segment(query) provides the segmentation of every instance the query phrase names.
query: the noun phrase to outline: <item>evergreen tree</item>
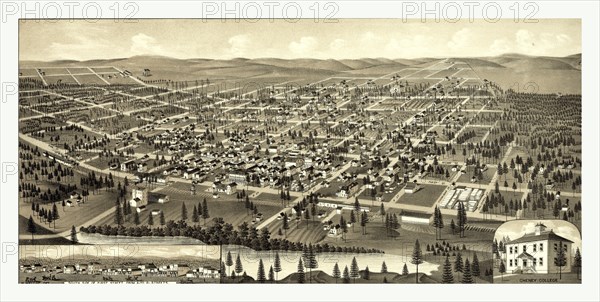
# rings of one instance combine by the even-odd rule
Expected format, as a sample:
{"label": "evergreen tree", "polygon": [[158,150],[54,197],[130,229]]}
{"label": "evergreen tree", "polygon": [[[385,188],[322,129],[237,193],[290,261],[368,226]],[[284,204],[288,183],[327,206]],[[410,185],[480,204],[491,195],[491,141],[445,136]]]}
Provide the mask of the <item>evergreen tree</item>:
{"label": "evergreen tree", "polygon": [[139,214],[137,210],[134,213],[134,223],[135,225],[139,225],[141,223],[140,220]]}
{"label": "evergreen tree", "polygon": [[185,221],[186,220],[188,219],[188,215],[187,210],[185,203],[186,202],[182,202],[181,213],[181,220]]}
{"label": "evergreen tree", "polygon": [[382,263],[381,269],[381,273],[387,273],[388,271],[387,266],[384,260]]}
{"label": "evergreen tree", "polygon": [[406,276],[407,275],[409,274],[409,271],[407,266],[406,263],[403,266],[402,275]]}
{"label": "evergreen tree", "polygon": [[480,275],[480,270],[478,258],[476,253],[474,253],[473,258],[471,265],[471,270],[472,276],[477,277],[481,276]]}
{"label": "evergreen tree", "polygon": [[503,275],[506,271],[506,267],[503,261],[501,261],[500,263],[499,270],[500,274],[501,272],[502,279],[503,281]]}
{"label": "evergreen tree", "polygon": [[31,232],[32,240],[32,244],[34,239],[34,235],[37,231],[37,228],[35,223],[31,215],[30,216],[28,221],[27,230],[30,234]]}
{"label": "evergreen tree", "polygon": [[350,213],[349,221],[352,226],[352,230],[354,233],[354,225],[356,222],[356,216],[354,210],[351,210]]}
{"label": "evergreen tree", "polygon": [[161,226],[164,226],[166,223],[164,213],[162,210],[159,215],[159,222]]}
{"label": "evergreen tree", "polygon": [[350,278],[351,276],[354,280],[354,282],[357,280],[355,279],[359,277],[359,268],[355,257],[354,256],[351,263],[350,274]]}
{"label": "evergreen tree", "polygon": [[233,261],[232,256],[230,251],[228,251],[226,257],[226,261],[225,263],[228,269],[228,274],[232,265],[233,267],[234,262]]}
{"label": "evergreen tree", "polygon": [[580,277],[582,266],[582,259],[581,254],[579,248],[577,248],[576,251],[574,258],[573,266],[576,270],[578,280]]}
{"label": "evergreen tree", "polygon": [[199,220],[198,210],[196,206],[197,205],[194,205],[192,215],[192,222],[196,223],[200,221]]}
{"label": "evergreen tree", "polygon": [[278,280],[278,273],[282,270],[280,257],[278,251],[276,251],[274,261],[274,270],[276,274],[276,280]]}
{"label": "evergreen tree", "polygon": [[257,276],[257,280],[259,283],[263,283],[266,281],[266,277],[265,273],[264,266],[262,259],[259,259],[258,269]]}
{"label": "evergreen tree", "polygon": [[554,259],[554,263],[557,268],[558,266],[559,272],[559,279],[562,280],[562,267],[566,266],[567,264],[566,254],[565,252],[566,246],[564,246],[562,241],[559,241],[559,247],[557,251],[556,250],[556,255]]}
{"label": "evergreen tree", "polygon": [[206,199],[204,197],[203,201],[202,210],[202,217],[204,220],[204,224],[206,224],[206,219],[210,218],[209,211]]}
{"label": "evergreen tree", "polygon": [[332,275],[334,279],[335,277],[335,281],[337,284],[337,279],[341,278],[340,277],[340,271],[337,261],[334,265],[333,269],[333,273]]}
{"label": "evergreen tree", "polygon": [[148,218],[147,224],[150,226],[153,226],[154,225],[154,221],[152,213],[149,213]]}
{"label": "evergreen tree", "polygon": [[461,253],[459,252],[458,252],[455,259],[454,267],[454,271],[462,273],[464,270],[463,262]]}
{"label": "evergreen tree", "polygon": [[299,261],[297,268],[297,282],[300,283],[304,283],[305,281],[304,266],[302,260],[302,258],[300,258]]}
{"label": "evergreen tree", "polygon": [[236,258],[235,265],[235,273],[240,274],[243,272],[243,268],[241,260],[239,254],[238,254]]}
{"label": "evergreen tree", "polygon": [[305,267],[309,269],[309,283],[313,282],[312,281],[312,269],[314,269],[318,268],[318,264],[313,246],[311,245],[313,244],[309,244],[307,250],[306,256],[304,258],[304,263]]}
{"label": "evergreen tree", "polygon": [[274,271],[273,266],[270,266],[268,274],[268,281],[272,283],[275,281]]}
{"label": "evergreen tree", "polygon": [[56,204],[57,203],[53,203],[52,213],[52,217],[54,222],[54,229],[55,227],[56,219],[57,221],[60,217]]}
{"label": "evergreen tree", "polygon": [[423,257],[421,248],[418,240],[417,238],[413,251],[411,261],[412,264],[416,265],[416,283],[418,283],[418,277],[419,279],[418,273],[418,266],[423,263]]}
{"label": "evergreen tree", "polygon": [[123,224],[123,214],[121,208],[120,202],[121,201],[117,200],[115,206],[115,211],[114,222],[119,226]]}
{"label": "evergreen tree", "polygon": [[370,279],[370,272],[368,267],[367,265],[363,273],[363,279],[368,280]]}
{"label": "evergreen tree", "polygon": [[471,266],[469,262],[468,257],[465,261],[464,268],[464,274],[463,272],[461,283],[467,284],[474,283],[471,272]]}
{"label": "evergreen tree", "polygon": [[349,283],[350,281],[350,276],[349,271],[347,266],[345,266],[342,276],[343,283]]}
{"label": "evergreen tree", "polygon": [[452,266],[449,260],[449,256],[446,256],[446,259],[444,263],[443,270],[442,279],[442,283],[454,283],[454,278],[452,270]]}

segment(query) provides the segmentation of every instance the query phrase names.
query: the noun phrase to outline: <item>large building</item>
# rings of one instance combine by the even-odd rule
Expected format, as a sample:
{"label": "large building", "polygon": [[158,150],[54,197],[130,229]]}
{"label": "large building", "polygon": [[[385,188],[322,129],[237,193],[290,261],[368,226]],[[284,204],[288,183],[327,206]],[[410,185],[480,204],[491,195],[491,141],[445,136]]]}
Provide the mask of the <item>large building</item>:
{"label": "large building", "polygon": [[559,272],[559,267],[555,265],[555,258],[560,248],[564,249],[566,264],[561,268],[562,272],[570,272],[572,265],[572,251],[571,249],[572,241],[558,235],[551,230],[547,231],[544,224],[538,223],[535,227],[535,231],[519,238],[505,243],[505,259],[506,271],[510,273],[555,273]]}

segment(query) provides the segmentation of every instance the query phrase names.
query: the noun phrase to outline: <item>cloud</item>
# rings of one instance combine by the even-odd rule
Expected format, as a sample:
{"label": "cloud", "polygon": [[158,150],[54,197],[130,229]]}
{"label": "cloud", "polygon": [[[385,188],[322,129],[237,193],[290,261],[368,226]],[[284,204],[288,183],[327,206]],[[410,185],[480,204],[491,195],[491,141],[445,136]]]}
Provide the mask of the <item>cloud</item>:
{"label": "cloud", "polygon": [[157,43],[156,39],[143,33],[139,33],[131,37],[131,46],[130,50],[132,54],[137,55],[145,54],[156,55],[167,55],[164,49]]}
{"label": "cloud", "polygon": [[68,59],[83,60],[93,59],[98,58],[90,55],[99,51],[106,52],[113,50],[109,45],[108,41],[98,38],[91,38],[84,35],[75,35],[70,37],[74,40],[66,43],[56,42],[52,42],[49,47],[48,56],[49,58],[58,59]]}
{"label": "cloud", "polygon": [[289,48],[293,53],[302,55],[307,56],[311,53],[316,50],[318,46],[318,42],[316,38],[308,36],[309,37],[302,37],[299,42],[293,41],[289,44]]}
{"label": "cloud", "polygon": [[455,33],[454,34],[451,39],[447,44],[448,47],[453,50],[463,50],[467,47],[472,46],[472,40],[473,34],[474,34],[472,30],[467,28],[463,28]]}
{"label": "cloud", "polygon": [[528,49],[535,45],[534,39],[534,35],[531,31],[521,29],[517,31],[515,35],[516,43],[517,47],[520,49]]}
{"label": "cloud", "polygon": [[343,49],[346,47],[347,43],[344,39],[341,39],[337,38],[330,43],[330,49],[333,51],[335,51]]}
{"label": "cloud", "polygon": [[236,57],[245,56],[251,48],[252,40],[248,34],[242,34],[240,35],[236,35],[229,38],[228,41],[230,47],[227,50],[228,53]]}
{"label": "cloud", "polygon": [[492,43],[489,48],[491,52],[495,55],[507,53],[511,51],[512,47],[511,42],[507,39],[497,39],[492,42]]}

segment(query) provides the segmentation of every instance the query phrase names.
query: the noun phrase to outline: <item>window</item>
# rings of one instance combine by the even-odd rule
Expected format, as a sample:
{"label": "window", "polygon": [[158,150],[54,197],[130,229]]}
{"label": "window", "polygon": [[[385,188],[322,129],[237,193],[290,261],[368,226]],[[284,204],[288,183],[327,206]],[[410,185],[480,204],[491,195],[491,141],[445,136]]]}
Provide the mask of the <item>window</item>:
{"label": "window", "polygon": [[543,264],[543,259],[541,256],[539,259],[539,265],[542,266]]}
{"label": "window", "polygon": [[[533,252],[536,252],[537,250],[537,244],[533,244]],[[535,266],[535,261],[534,264]]]}
{"label": "window", "polygon": [[512,245],[509,249],[509,253],[512,254],[513,253],[513,249]]}
{"label": "window", "polygon": [[513,261],[512,258],[509,262],[509,266],[513,266]]}
{"label": "window", "polygon": [[543,251],[543,243],[540,243],[539,246],[539,250],[542,251]]}
{"label": "window", "polygon": [[535,266],[537,265],[537,262],[535,258],[532,260],[532,265]]}
{"label": "window", "polygon": [[522,252],[526,252],[526,245],[523,245],[522,248]]}
{"label": "window", "polygon": [[558,251],[558,245],[556,242],[554,245],[554,250],[557,251]]}

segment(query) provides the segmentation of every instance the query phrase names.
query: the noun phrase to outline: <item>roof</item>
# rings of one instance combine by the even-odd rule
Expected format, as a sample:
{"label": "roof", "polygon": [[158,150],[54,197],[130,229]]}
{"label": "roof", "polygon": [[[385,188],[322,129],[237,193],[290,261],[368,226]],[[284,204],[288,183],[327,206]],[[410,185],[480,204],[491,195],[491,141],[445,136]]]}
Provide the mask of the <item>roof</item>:
{"label": "roof", "polygon": [[574,242],[570,240],[558,235],[551,230],[547,232],[543,232],[539,235],[535,235],[535,233],[533,233],[527,234],[517,239],[508,242],[505,244],[515,244],[528,242],[545,240],[560,241],[572,243]]}
{"label": "roof", "polygon": [[401,216],[406,216],[418,218],[424,218],[428,219],[431,218],[431,214],[420,212],[412,212],[403,210],[401,213]]}

